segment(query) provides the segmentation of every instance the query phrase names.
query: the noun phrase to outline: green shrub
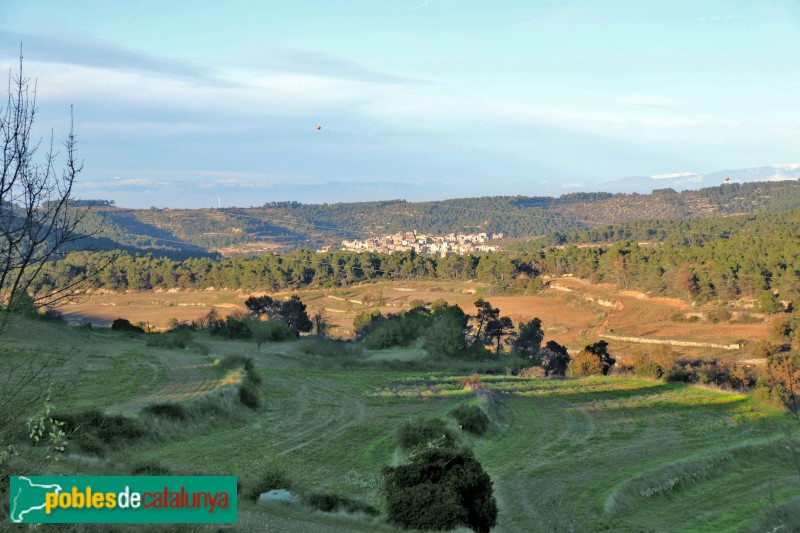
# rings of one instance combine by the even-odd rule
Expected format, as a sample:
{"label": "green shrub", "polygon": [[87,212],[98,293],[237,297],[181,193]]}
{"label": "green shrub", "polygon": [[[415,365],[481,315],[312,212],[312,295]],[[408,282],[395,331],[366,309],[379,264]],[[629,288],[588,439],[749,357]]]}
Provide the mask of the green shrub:
{"label": "green shrub", "polygon": [[170,402],[164,402],[150,405],[145,407],[141,410],[143,414],[148,414],[153,416],[175,420],[185,420],[189,417],[186,408],[181,404]]}
{"label": "green shrub", "polygon": [[63,431],[86,452],[101,455],[108,449],[116,449],[143,438],[147,433],[145,427],[135,419],[119,415],[109,415],[97,410],[90,410],[72,414],[53,414],[54,419],[64,422]]}
{"label": "green shrub", "polygon": [[763,319],[759,317],[754,316],[748,313],[740,313],[734,321],[738,323],[744,324],[763,323]]}
{"label": "green shrub", "polygon": [[408,529],[437,530],[448,530],[464,525],[479,533],[489,532],[497,523],[497,506],[493,493],[491,480],[469,450],[462,448],[448,448],[434,447],[423,449],[412,455],[408,463],[394,467],[387,467],[383,469],[384,479],[383,490],[389,522]]}
{"label": "green shrub", "polygon": [[700,322],[700,317],[696,315],[690,315],[688,316],[683,313],[674,313],[670,318],[673,322],[690,323]]}
{"label": "green shrub", "polygon": [[149,461],[140,462],[133,465],[130,470],[131,475],[140,476],[159,476],[170,475],[171,471],[162,465],[156,460],[151,460]]}
{"label": "green shrub", "polygon": [[280,342],[293,340],[297,337],[290,328],[283,323],[277,320],[269,320],[263,321],[256,318],[250,318],[245,323],[250,333],[250,338],[255,341],[259,349],[261,345],[267,342]]}
{"label": "green shrub", "polygon": [[364,339],[364,346],[370,349],[383,349],[395,346],[407,346],[420,337],[433,321],[427,309],[423,308],[415,308],[406,312],[390,315],[386,319],[377,322]]}
{"label": "green shrub", "polygon": [[78,437],[71,435],[74,441],[85,453],[102,457],[104,456],[108,448],[101,438],[93,434],[83,434]]}
{"label": "green shrub", "polygon": [[679,367],[672,369],[667,372],[665,378],[667,382],[679,382],[690,383],[692,380],[692,373],[682,367]]}
{"label": "green shrub", "polygon": [[545,377],[545,370],[540,366],[532,366],[530,367],[525,367],[519,370],[520,371],[516,374],[520,377],[529,378],[538,378],[540,379]]}
{"label": "green shrub", "polygon": [[293,483],[285,471],[279,468],[271,467],[265,471],[253,485],[248,493],[249,498],[253,501],[257,501],[262,493],[279,489],[292,490]]}
{"label": "green shrub", "polygon": [[329,493],[311,493],[303,497],[303,502],[310,507],[328,513],[343,511],[350,513],[363,513],[371,516],[375,516],[379,515],[379,510],[365,503],[345,497]]}
{"label": "green shrub", "polygon": [[652,362],[640,364],[635,370],[635,375],[642,377],[657,378],[661,378],[664,373],[662,367],[656,363]]}
{"label": "green shrub", "polygon": [[303,341],[299,349],[301,353],[311,356],[318,356],[327,358],[344,357],[360,357],[363,352],[362,346],[358,344],[332,340],[327,341],[313,340]]}
{"label": "green shrub", "polygon": [[459,423],[463,430],[479,436],[484,434],[488,430],[490,423],[489,418],[481,408],[475,405],[465,405],[460,406],[449,414]]}
{"label": "green shrub", "polygon": [[192,336],[190,330],[186,329],[178,329],[163,333],[154,333],[148,334],[147,341],[147,345],[150,346],[172,349],[187,349],[192,343]]}
{"label": "green shrub", "polygon": [[66,320],[63,313],[59,310],[54,308],[47,308],[40,316],[41,319],[46,321],[63,324],[67,324]]}
{"label": "green shrub", "polygon": [[217,318],[210,320],[208,326],[211,335],[217,335],[226,337],[232,339],[249,339],[251,335],[250,330],[247,325],[250,318],[241,313],[233,313],[223,319]]}
{"label": "green shrub", "polygon": [[239,386],[239,399],[243,405],[251,409],[258,409],[262,404],[262,395],[261,391],[257,385],[246,381]]}
{"label": "green shrub", "polygon": [[245,368],[246,370],[247,361],[252,359],[251,358],[244,356],[236,354],[230,354],[225,356],[220,360],[216,363],[216,367],[222,371],[226,372],[238,368]]}
{"label": "green shrub", "polygon": [[763,290],[760,294],[755,303],[755,307],[758,311],[771,314],[776,313],[784,307],[782,305],[772,290]]}
{"label": "green shrub", "polygon": [[138,326],[133,325],[127,319],[119,318],[114,320],[111,324],[110,328],[115,331],[122,331],[140,333],[144,333],[144,329]]}
{"label": "green shrub", "polygon": [[442,446],[454,446],[457,442],[457,436],[447,426],[445,421],[440,419],[429,419],[425,420],[417,420],[404,423],[398,430],[398,443],[401,449],[405,451],[411,451],[417,448],[428,444],[434,442]]}
{"label": "green shrub", "polygon": [[728,322],[731,318],[731,314],[729,311],[722,309],[715,310],[709,311],[706,315],[708,319],[711,323],[716,324],[722,322]]}

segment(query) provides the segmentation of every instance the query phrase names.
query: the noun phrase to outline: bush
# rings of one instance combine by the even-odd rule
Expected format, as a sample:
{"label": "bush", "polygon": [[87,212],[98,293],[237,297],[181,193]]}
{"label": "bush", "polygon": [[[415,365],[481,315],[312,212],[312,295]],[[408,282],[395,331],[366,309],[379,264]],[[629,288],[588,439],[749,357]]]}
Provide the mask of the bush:
{"label": "bush", "polygon": [[248,360],[252,366],[252,359],[248,357],[236,354],[228,354],[216,363],[216,367],[222,371],[225,372],[239,368],[243,368],[247,371]]}
{"label": "bush", "polygon": [[782,310],[782,305],[772,290],[763,290],[755,303],[755,307],[758,311],[769,314],[776,313],[780,310]]}
{"label": "bush", "polygon": [[696,315],[691,315],[687,316],[686,314],[682,313],[674,313],[670,318],[673,322],[692,323],[700,321],[700,317]]}
{"label": "bush", "polygon": [[758,358],[768,359],[780,351],[778,346],[767,341],[762,340],[757,342],[753,345],[752,352],[753,357]]}
{"label": "bush", "polygon": [[450,414],[459,424],[463,430],[479,436],[484,434],[489,429],[490,422],[489,418],[481,408],[475,405],[462,405],[450,413]]}
{"label": "bush", "polygon": [[447,357],[460,356],[464,354],[468,347],[466,342],[462,325],[458,320],[453,320],[443,316],[435,319],[433,323],[422,335],[423,343],[423,347],[428,354],[434,357]]}
{"label": "bush", "polygon": [[186,408],[181,404],[169,402],[148,405],[141,410],[143,414],[148,414],[153,416],[175,420],[185,420],[189,417]]}
{"label": "bush", "polygon": [[146,435],[147,431],[141,423],[134,419],[119,415],[107,415],[98,410],[91,410],[73,414],[59,414],[53,415],[54,419],[64,422],[63,431],[86,452],[102,456],[107,449],[116,449],[140,439]]}
{"label": "bush", "polygon": [[603,366],[599,357],[584,350],[577,354],[569,363],[567,369],[567,375],[575,377],[599,375],[604,375]]}
{"label": "bush", "polygon": [[189,329],[177,329],[166,333],[153,333],[148,335],[147,341],[147,345],[150,346],[172,349],[185,349],[192,344],[192,336]]}
{"label": "bush", "polygon": [[492,481],[469,450],[462,448],[450,448],[434,447],[420,450],[412,456],[407,464],[384,468],[383,492],[385,496],[388,520],[392,523],[405,528],[429,530],[448,530],[464,525],[478,532],[488,532],[497,524],[497,505],[492,492]]}
{"label": "bush", "polygon": [[119,318],[114,320],[111,324],[110,328],[115,331],[122,331],[140,333],[144,333],[144,329],[138,326],[133,325],[127,319]]}
{"label": "bush", "polygon": [[763,319],[759,317],[754,316],[748,313],[739,313],[737,317],[733,320],[738,323],[744,324],[763,323]]}
{"label": "bush", "polygon": [[377,310],[370,311],[366,311],[355,316],[353,322],[354,331],[357,340],[362,340],[382,322],[386,318]]}
{"label": "bush", "polygon": [[460,387],[466,390],[470,390],[484,389],[485,387],[484,383],[482,382],[478,373],[473,373],[471,376],[457,379]]}
{"label": "bush", "polygon": [[303,499],[304,503],[310,507],[328,513],[343,511],[351,513],[363,513],[372,516],[379,516],[379,510],[365,503],[354,500],[334,494],[328,493],[312,493],[307,495]]}
{"label": "bush", "polygon": [[256,318],[252,318],[246,321],[246,325],[250,333],[250,338],[255,341],[259,350],[261,345],[267,342],[279,342],[292,340],[296,339],[296,335],[284,324],[277,320],[269,320],[263,321]]}
{"label": "bush", "polygon": [[667,372],[665,378],[667,382],[677,382],[690,383],[692,380],[692,373],[682,367],[679,367],[672,369]]}
{"label": "bush", "polygon": [[61,324],[66,324],[67,322],[62,311],[54,308],[47,308],[40,316],[43,320]]}
{"label": "bush", "polygon": [[659,364],[652,362],[647,362],[649,363],[644,363],[636,367],[635,371],[635,375],[642,377],[655,378],[661,378],[664,374],[663,370]]}
{"label": "bush", "polygon": [[211,334],[222,336],[232,339],[250,339],[251,333],[246,323],[251,319],[242,313],[233,313],[224,319],[216,318],[209,320],[208,324],[208,328]]}
{"label": "bush", "polygon": [[326,358],[347,357],[358,357],[362,355],[363,350],[361,345],[342,341],[330,340],[323,341],[319,340],[303,340],[299,350],[302,354],[313,356],[318,356]]}
{"label": "bush", "polygon": [[529,378],[545,378],[545,371],[542,367],[538,366],[533,366],[520,369],[517,375],[520,377]]}
{"label": "bush", "polygon": [[445,421],[440,419],[429,419],[425,420],[417,420],[405,423],[398,429],[398,443],[401,449],[405,451],[411,451],[419,447],[427,445],[432,442],[435,442],[442,446],[451,446],[455,445],[457,441],[457,436],[447,426]]}
{"label": "bush", "polygon": [[709,311],[706,315],[709,321],[714,324],[717,324],[721,322],[728,322],[731,318],[731,314],[729,311],[722,309],[715,310]]}
{"label": "bush", "polygon": [[152,460],[150,461],[141,462],[132,466],[130,471],[131,475],[138,476],[159,476],[170,475],[170,470],[162,465],[157,460]]}
{"label": "bush", "polygon": [[246,381],[239,386],[239,399],[243,405],[251,409],[258,409],[263,404],[261,391],[256,384]]}
{"label": "bush", "polygon": [[364,340],[364,346],[370,349],[383,349],[395,346],[407,346],[420,337],[432,323],[432,318],[425,308],[414,308],[404,313],[394,314],[383,320],[377,319],[372,328]]}
{"label": "bush", "polygon": [[266,470],[254,484],[248,493],[249,497],[252,501],[258,501],[260,495],[265,492],[280,489],[291,490],[294,484],[283,469],[272,467]]}

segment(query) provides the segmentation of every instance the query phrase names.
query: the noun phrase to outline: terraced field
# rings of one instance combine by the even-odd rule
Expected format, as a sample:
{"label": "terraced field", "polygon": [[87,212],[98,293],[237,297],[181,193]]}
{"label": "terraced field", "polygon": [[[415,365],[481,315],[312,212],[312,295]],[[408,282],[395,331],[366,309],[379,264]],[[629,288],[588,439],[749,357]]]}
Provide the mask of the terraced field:
{"label": "terraced field", "polygon": [[[800,500],[800,475],[787,434],[786,417],[781,410],[755,404],[750,397],[736,393],[628,377],[609,377],[549,380],[499,375],[481,377],[486,389],[477,392],[464,390],[453,373],[399,371],[380,366],[384,355],[393,360],[398,354],[373,352],[326,363],[303,342],[266,345],[258,352],[253,344],[199,337],[211,354],[151,347],[137,338],[103,332],[66,331],[59,334],[81,346],[82,363],[92,363],[76,389],[59,404],[72,409],[95,407],[134,415],[146,404],[168,400],[186,404],[235,384],[236,376],[219,372],[209,362],[230,353],[254,357],[265,402],[257,411],[240,410],[229,420],[176,432],[176,437],[149,439],[88,463],[83,456],[68,456],[56,467],[65,473],[97,474],[122,471],[139,462],[157,462],[175,473],[238,475],[246,490],[263,471],[280,466],[299,489],[339,494],[382,508],[380,490],[381,468],[405,459],[397,447],[396,430],[403,422],[420,417],[447,418],[450,411],[466,401],[482,406],[493,420],[489,433],[482,438],[461,434],[492,478],[499,507],[497,531],[745,531],[784,503]],[[238,531],[393,531],[380,518],[313,511],[302,505],[263,506],[241,498]],[[416,361],[425,354],[411,349],[406,358]],[[49,325],[43,331],[62,332]]]}

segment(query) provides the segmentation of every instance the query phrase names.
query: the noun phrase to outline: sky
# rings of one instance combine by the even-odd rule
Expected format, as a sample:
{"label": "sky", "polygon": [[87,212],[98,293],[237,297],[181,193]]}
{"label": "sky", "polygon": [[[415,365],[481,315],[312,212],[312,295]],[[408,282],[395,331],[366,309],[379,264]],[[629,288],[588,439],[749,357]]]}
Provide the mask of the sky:
{"label": "sky", "polygon": [[21,46],[24,73],[36,81],[39,111],[35,130],[44,138],[63,139],[68,134],[71,105],[83,169],[76,186],[77,197],[111,199],[126,207],[179,207],[246,206],[287,199],[311,203],[405,198],[413,201],[484,195],[557,195],[578,191],[604,190],[603,183],[631,176],[658,176],[794,163],[800,160],[800,3],[795,0],[605,0],[511,0],[251,1],[203,2],[179,0],[126,2],[5,0],[0,19],[0,67],[5,73],[18,69]]}

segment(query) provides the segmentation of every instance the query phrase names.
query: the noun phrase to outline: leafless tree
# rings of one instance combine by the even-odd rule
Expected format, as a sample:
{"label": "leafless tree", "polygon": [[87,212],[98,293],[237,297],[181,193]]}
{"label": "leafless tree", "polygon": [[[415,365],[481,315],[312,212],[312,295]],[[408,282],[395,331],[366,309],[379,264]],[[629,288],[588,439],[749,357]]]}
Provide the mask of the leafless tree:
{"label": "leafless tree", "polygon": [[[36,84],[23,74],[21,55],[18,74],[9,73],[8,98],[5,107],[0,109],[0,143],[2,147],[2,173],[0,177],[0,333],[6,325],[9,315],[28,293],[31,283],[47,264],[68,251],[71,244],[85,236],[78,230],[88,211],[70,207],[75,181],[82,169],[82,163],[76,160],[76,138],[71,124],[69,135],[63,143],[65,162],[63,168],[57,169],[59,153],[54,147],[52,132],[49,145],[42,146],[42,140],[34,137],[33,127],[38,111],[36,104]],[[36,303],[40,305],[52,303],[69,294],[74,287],[61,287],[54,293],[38,296]]]}
{"label": "leafless tree", "polygon": [[[21,308],[54,303],[73,293],[77,283],[44,295],[29,295],[31,285],[47,265],[77,247],[74,243],[86,235],[80,228],[88,210],[71,206],[73,187],[83,165],[76,160],[76,138],[72,129],[63,144],[64,168],[57,168],[60,154],[55,148],[52,133],[48,145],[34,137],[33,127],[38,111],[36,105],[36,85],[24,76],[20,54],[19,72],[8,75],[8,99],[4,106],[0,103],[0,258],[0,446],[0,480],[7,488],[6,476],[24,462],[26,471],[39,471],[45,467],[45,463],[38,463],[39,470],[30,461],[30,455],[18,457],[14,445],[27,440],[19,433],[28,425],[28,440],[43,428],[49,414],[51,393],[56,394],[69,385],[70,379],[67,362],[79,352],[73,347],[60,345],[44,351],[34,348],[26,349],[3,342],[3,336],[12,333],[18,338],[25,338],[26,324],[10,322],[9,317]],[[44,423],[32,423],[38,409]],[[0,508],[8,496],[0,487]]]}

